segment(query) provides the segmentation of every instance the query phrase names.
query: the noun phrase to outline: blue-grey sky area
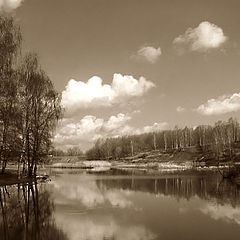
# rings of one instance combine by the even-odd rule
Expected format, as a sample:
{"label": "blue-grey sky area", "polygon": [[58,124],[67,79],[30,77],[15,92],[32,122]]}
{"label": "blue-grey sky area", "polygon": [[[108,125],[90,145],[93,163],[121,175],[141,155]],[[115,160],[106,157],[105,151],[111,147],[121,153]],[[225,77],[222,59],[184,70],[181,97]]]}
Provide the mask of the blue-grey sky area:
{"label": "blue-grey sky area", "polygon": [[79,146],[86,150],[100,137],[113,137],[125,134],[134,134],[186,125],[193,126],[200,124],[211,124],[218,120],[225,120],[231,116],[238,118],[240,107],[240,34],[239,30],[240,20],[240,1],[235,0],[99,0],[6,0],[0,2],[0,8],[10,8],[22,30],[24,41],[23,46],[25,51],[34,51],[39,54],[41,64],[53,81],[58,91],[62,93],[62,103],[65,108],[65,115],[56,132],[55,141],[57,147]]}

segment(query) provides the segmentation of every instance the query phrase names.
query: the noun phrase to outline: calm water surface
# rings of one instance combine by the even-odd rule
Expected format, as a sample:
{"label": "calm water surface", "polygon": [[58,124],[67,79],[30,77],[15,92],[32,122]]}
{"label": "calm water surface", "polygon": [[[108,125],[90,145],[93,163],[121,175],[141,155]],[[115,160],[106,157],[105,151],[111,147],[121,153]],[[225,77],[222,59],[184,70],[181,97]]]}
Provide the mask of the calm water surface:
{"label": "calm water surface", "polygon": [[149,172],[126,170],[114,170],[100,174],[87,173],[86,171],[52,170],[50,174],[52,180],[47,183],[41,183],[25,186],[0,186],[1,217],[0,222],[0,239],[27,239],[52,240],[57,239],[82,240],[90,240],[117,239],[122,240],[179,239],[190,240],[217,239],[240,239],[240,188],[228,181],[223,181],[217,172],[201,171],[190,171],[170,173]]}

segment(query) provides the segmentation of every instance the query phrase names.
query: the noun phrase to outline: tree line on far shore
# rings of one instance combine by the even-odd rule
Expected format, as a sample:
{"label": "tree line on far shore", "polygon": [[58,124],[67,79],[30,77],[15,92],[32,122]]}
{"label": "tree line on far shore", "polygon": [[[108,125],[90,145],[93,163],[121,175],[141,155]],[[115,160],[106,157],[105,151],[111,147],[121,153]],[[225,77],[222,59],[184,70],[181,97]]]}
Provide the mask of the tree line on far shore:
{"label": "tree line on far shore", "polygon": [[203,153],[211,153],[214,158],[220,160],[224,155],[231,158],[235,153],[236,146],[240,145],[240,125],[236,119],[231,118],[227,121],[218,121],[213,126],[207,125],[200,125],[194,128],[190,127],[178,128],[177,125],[174,129],[155,132],[146,133],[138,135],[128,136],[124,136],[115,138],[99,139],[92,148],[87,151],[86,154],[88,159],[111,159],[115,160],[138,154],[138,153],[155,150],[159,150],[166,153],[171,153],[175,151],[179,151],[193,147],[194,147]]}
{"label": "tree line on far shore", "polygon": [[53,84],[47,75],[41,67],[39,63],[38,56],[34,53],[28,53],[23,56],[22,51],[22,35],[19,26],[15,23],[13,18],[8,16],[0,16],[0,156],[1,172],[4,173],[8,162],[13,161],[18,162],[18,169],[30,175],[36,174],[38,164],[42,157],[48,154],[51,144],[52,134],[58,120],[61,116],[62,111],[60,103],[60,96],[54,88]]}
{"label": "tree line on far shore", "polygon": [[84,156],[84,154],[82,150],[77,146],[73,146],[75,147],[71,147],[64,151],[64,150],[56,148],[52,149],[49,153],[50,155],[55,156]]}

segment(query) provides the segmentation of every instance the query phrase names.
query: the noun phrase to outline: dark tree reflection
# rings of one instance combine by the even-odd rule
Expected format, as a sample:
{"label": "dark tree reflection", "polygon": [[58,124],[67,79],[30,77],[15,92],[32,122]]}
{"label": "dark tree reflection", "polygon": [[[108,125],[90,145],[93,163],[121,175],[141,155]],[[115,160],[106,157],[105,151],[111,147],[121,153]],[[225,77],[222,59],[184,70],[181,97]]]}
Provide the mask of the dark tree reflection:
{"label": "dark tree reflection", "polygon": [[153,194],[162,194],[166,196],[170,196],[179,199],[185,199],[189,200],[193,197],[197,196],[201,199],[210,200],[215,200],[219,204],[223,205],[227,203],[234,207],[240,206],[240,186],[226,179],[222,179],[222,176],[215,172],[210,172],[203,174],[196,174],[180,175],[172,175],[157,177],[146,178],[140,175],[136,178],[133,174],[133,178],[109,179],[100,179],[96,181],[99,189],[122,189],[129,190],[152,193]]}
{"label": "dark tree reflection", "polygon": [[56,225],[53,215],[54,205],[49,192],[45,190],[43,185],[35,183],[33,184],[13,186],[0,186],[0,207],[1,211],[0,216],[1,216],[0,223],[0,232],[1,240],[66,240],[67,238],[66,234],[60,229]]}

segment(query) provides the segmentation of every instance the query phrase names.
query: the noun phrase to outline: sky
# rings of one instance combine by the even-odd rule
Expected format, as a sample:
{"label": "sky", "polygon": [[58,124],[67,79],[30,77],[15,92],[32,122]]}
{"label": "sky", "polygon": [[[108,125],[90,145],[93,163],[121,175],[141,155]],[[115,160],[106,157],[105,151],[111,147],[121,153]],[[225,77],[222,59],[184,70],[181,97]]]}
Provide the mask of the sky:
{"label": "sky", "polygon": [[56,147],[65,149],[74,146],[78,146],[85,150],[92,146],[98,138],[113,137],[129,134],[136,134],[158,130],[170,129],[177,125],[181,127],[187,125],[193,127],[200,124],[212,124],[218,120],[227,120],[230,116],[239,119],[240,103],[240,33],[239,29],[240,19],[239,11],[240,7],[240,0],[105,0],[0,0],[0,9],[14,15],[22,30],[24,40],[23,45],[24,52],[31,51],[38,53],[42,66],[53,81],[56,88],[62,95],[62,104],[65,110],[64,117],[57,128],[54,140]]}

